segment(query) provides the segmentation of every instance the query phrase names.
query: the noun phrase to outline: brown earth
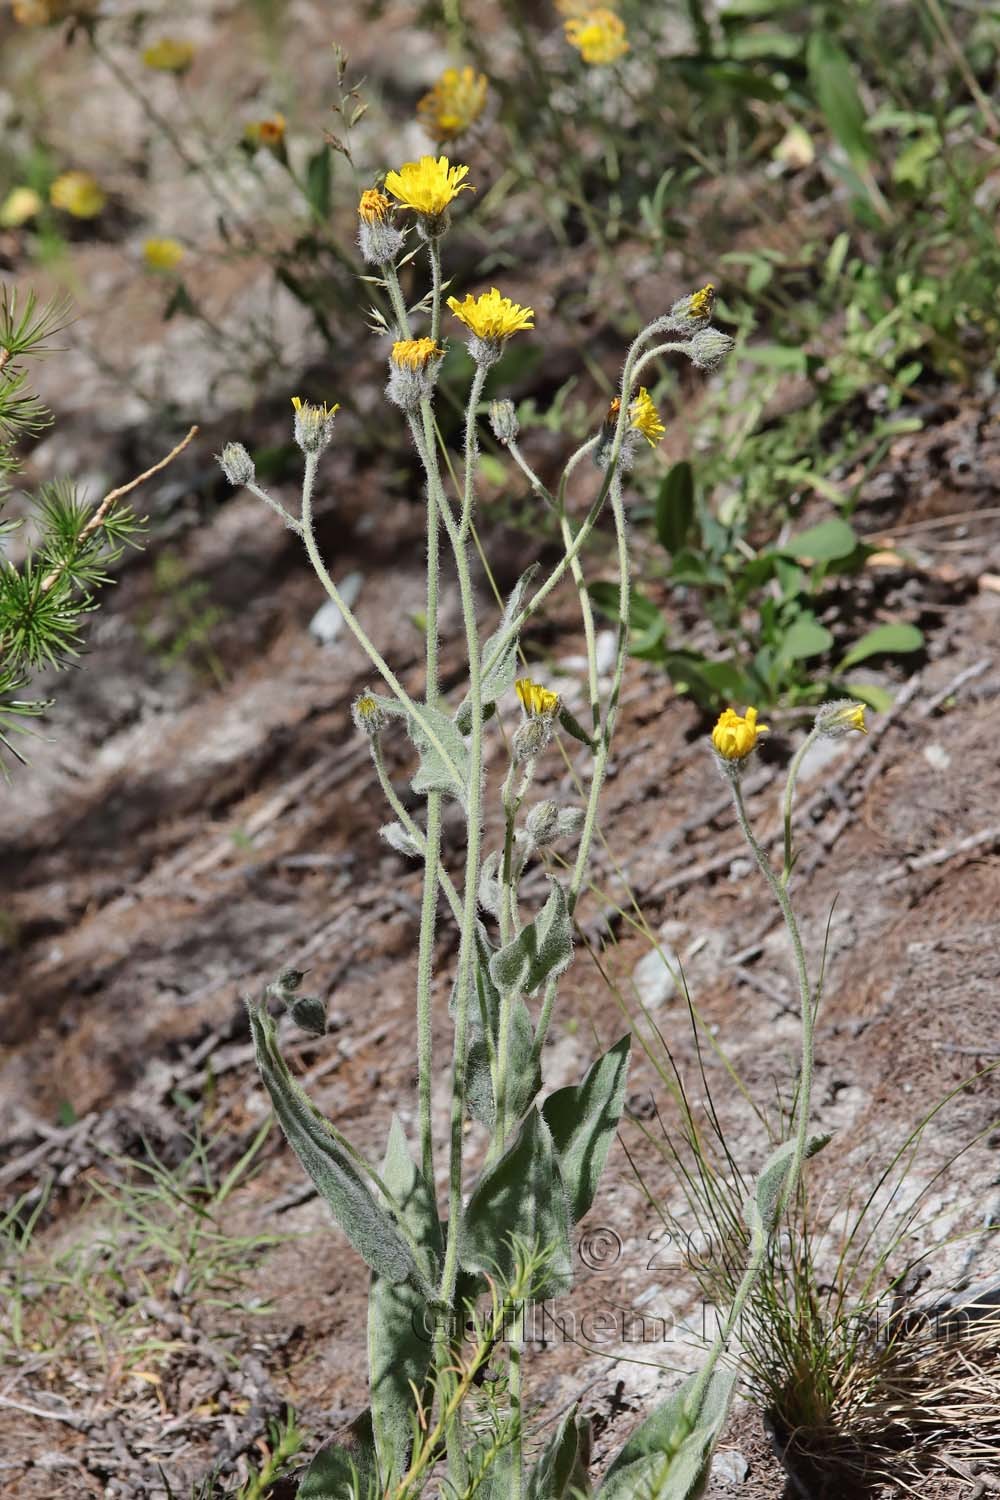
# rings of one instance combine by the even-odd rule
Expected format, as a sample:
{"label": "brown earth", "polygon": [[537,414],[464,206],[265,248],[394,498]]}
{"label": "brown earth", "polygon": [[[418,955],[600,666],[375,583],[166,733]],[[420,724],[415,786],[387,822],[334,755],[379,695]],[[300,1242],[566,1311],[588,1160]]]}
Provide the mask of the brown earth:
{"label": "brown earth", "polygon": [[[306,628],[322,597],[294,538],[250,498],[230,496],[210,456],[225,438],[284,441],[284,400],[218,419],[144,499],[154,519],[150,550],[127,558],[91,633],[86,669],[59,681],[57,710],[0,810],[3,1192],[35,1202],[49,1184],[39,1243],[58,1248],[93,1233],[101,1215],[87,1188],[153,1148],[171,1165],[185,1157],[185,1134],[200,1120],[221,1173],[241,1156],[269,1112],[252,1066],[242,999],[294,961],[330,1006],[329,1035],[315,1042],[290,1033],[287,1052],[319,1105],[366,1153],[379,1154],[394,1110],[412,1132],[415,1114],[412,1006],[420,876],[377,837],[386,812],[348,706],[372,675],[350,640],[322,646]],[[888,599],[928,631],[928,648],[866,739],[844,739],[803,768],[794,895],[814,969],[830,930],[817,1043],[816,1128],[836,1137],[814,1168],[817,1197],[837,1210],[869,1183],[927,1111],[957,1091],[928,1127],[903,1196],[927,1192],[907,1253],[931,1250],[928,1293],[998,1276],[996,1249],[974,1234],[996,1210],[998,1082],[980,1073],[995,1055],[1000,770],[990,728],[1000,687],[997,399],[989,391],[937,393],[922,432],[899,439],[865,494],[858,524],[888,552],[857,589],[858,620],[874,624]],[[1,1487],[28,1500],[99,1496],[181,1495],[218,1462],[231,1485],[285,1402],[316,1441],[364,1408],[366,1276],[272,1132],[255,1177],[232,1196],[226,1232],[276,1234],[236,1312],[205,1309],[182,1286],[144,1305],[148,1326],[179,1345],[143,1374],[27,1353],[6,1365],[0,1386]],[[794,987],[780,919],[740,840],[696,710],[654,669],[630,662],[592,890],[579,907],[581,944],[547,1048],[546,1087],[574,1080],[626,1026],[605,970],[652,1048],[630,979],[650,944],[631,920],[631,900],[682,961],[692,999],[753,1098],[768,1102],[794,1078],[799,1040]],[[696,1286],[616,1146],[596,1205],[580,1232],[580,1284],[528,1351],[527,1386],[541,1429],[576,1398],[595,1421],[595,1475],[652,1403],[695,1359],[704,1316]],[[359,617],[412,692],[421,690],[422,526],[413,471],[403,450],[377,465],[336,444],[324,462],[319,539],[337,579],[360,574]],[[61,427],[32,457],[36,476],[72,457],[114,482],[159,448],[146,412],[138,430],[97,404],[115,439],[92,431],[78,373],[92,353],[84,323],[63,388],[57,360],[45,378]],[[175,628],[154,563],[168,546],[222,614],[205,652],[167,663],[161,638]],[[637,1047],[622,1138],[655,1193],[681,1208],[669,1174],[638,1128],[677,1125],[651,1060]],[[753,1407],[738,1406],[722,1447],[744,1457],[708,1494],[771,1500],[786,1484]],[[780,717],[747,782],[750,818],[776,854],[782,776],[804,722]],[[572,698],[583,643],[570,594],[563,593],[522,644]],[[704,1078],[749,1177],[765,1153],[763,1133],[710,1053]],[[484,514],[481,533],[502,593],[540,549],[536,538]],[[649,1011],[697,1096],[702,1093],[685,1005],[673,994]],[[435,1022],[439,1139],[447,1116],[447,978],[455,934],[442,922]],[[105,245],[90,251],[91,320],[129,279]],[[933,1499],[974,1493],[974,1479],[941,1463],[919,1492]],[[457,683],[461,664],[457,602],[447,594],[445,679]],[[571,771],[551,753],[538,790],[571,800]],[[409,764],[405,742],[389,737],[390,772],[404,795]],[[373,364],[356,381],[359,408],[375,409],[379,378]],[[493,793],[505,762],[497,733],[488,750]],[[160,324],[148,314],[151,357],[169,355]],[[544,468],[559,454],[543,433],[533,458]],[[458,827],[447,827],[446,857],[461,868]],[[250,1294],[264,1292],[274,1310],[250,1315]],[[551,370],[571,365],[572,350],[550,350]],[[484,625],[495,606],[480,579]],[[970,1140],[957,1165],[934,1174]]]}

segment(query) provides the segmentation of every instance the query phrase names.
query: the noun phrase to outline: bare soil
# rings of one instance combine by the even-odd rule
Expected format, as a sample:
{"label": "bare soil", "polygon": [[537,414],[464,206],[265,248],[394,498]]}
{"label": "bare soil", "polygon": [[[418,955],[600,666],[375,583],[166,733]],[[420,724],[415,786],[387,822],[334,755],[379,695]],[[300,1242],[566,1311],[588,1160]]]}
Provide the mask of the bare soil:
{"label": "bare soil", "polygon": [[[330,1005],[327,1037],[287,1036],[288,1054],[319,1105],[366,1153],[379,1154],[393,1111],[412,1129],[415,1113],[412,1013],[420,875],[378,838],[387,814],[348,707],[372,675],[348,638],[322,646],[307,629],[322,597],[297,543],[253,500],[227,492],[211,456],[225,438],[284,441],[286,398],[217,418],[146,500],[154,521],[148,550],[127,558],[91,633],[86,668],[58,682],[58,709],[0,807],[0,1126],[5,1196],[50,1194],[37,1233],[51,1247],[88,1235],[99,1213],[87,1189],[116,1156],[181,1161],[195,1119],[213,1136],[217,1170],[235,1163],[268,1113],[252,1064],[242,1000],[293,961]],[[857,518],[886,553],[857,589],[858,623],[875,623],[887,597],[928,632],[928,652],[894,682],[895,708],[803,767],[794,894],[813,965],[828,942],[817,1042],[816,1128],[836,1136],[815,1167],[818,1195],[837,1207],[859,1193],[937,1101],[955,1095],[928,1126],[909,1186],[927,1187],[927,1210],[911,1249],[932,1249],[930,1293],[1000,1274],[995,1247],[971,1234],[997,1211],[1000,1085],[983,1070],[995,1056],[1000,780],[996,751],[1000,456],[995,395],[950,389],[933,394],[922,431],[897,440]],[[272,1312],[192,1316],[184,1292],[146,1308],[150,1326],[179,1344],[147,1377],[25,1356],[6,1365],[0,1385],[0,1488],[25,1500],[178,1494],[220,1466],[220,1492],[259,1457],[268,1419],[291,1404],[314,1444],[364,1408],[366,1273],[303,1185],[286,1145],[272,1131],[253,1180],[232,1197],[226,1232],[276,1234],[244,1295],[264,1289]],[[632,901],[681,959],[693,1002],[752,1096],[768,1101],[795,1078],[798,1026],[793,977],[779,917],[745,853],[697,711],[654,669],[630,662],[592,889],[579,909],[580,949],[546,1053],[546,1086],[573,1081],[627,1026],[605,974],[637,1017],[631,977],[650,945],[631,920]],[[580,1238],[580,1285],[529,1347],[527,1385],[540,1429],[577,1398],[595,1421],[594,1474],[696,1353],[704,1315],[695,1283],[654,1215],[619,1145]],[[324,464],[318,538],[337,578],[360,574],[359,617],[414,694],[421,690],[422,521],[414,472],[405,454],[377,464],[335,444]],[[75,347],[71,390],[52,363],[46,393],[60,411],[59,445],[33,455],[37,474],[73,455],[115,482],[159,443],[148,417],[95,438],[76,372],[87,364],[85,340]],[[155,561],[168,546],[223,614],[212,635],[215,678],[197,652],[171,665],[150,643],[149,622],[165,620]],[[738,1405],[722,1448],[738,1457],[708,1494],[766,1500],[790,1492],[754,1407]],[[622,1137],[658,1195],[677,1191],[635,1122],[671,1129],[672,1107],[649,1060],[637,1046]],[[773,853],[778,853],[780,790],[803,720],[779,718],[747,781],[749,814]],[[570,595],[531,627],[523,646],[571,694],[582,642]],[[485,512],[480,531],[502,593],[539,550],[538,538]],[[705,1079],[753,1174],[767,1143],[711,1054]],[[696,1095],[702,1093],[686,1007],[676,994],[650,1012]],[[441,1066],[436,1107],[443,1130],[447,1104],[447,980],[455,934],[442,922],[434,1043]],[[932,1499],[975,1494],[976,1477],[941,1461],[920,1492]],[[457,603],[445,604],[445,674],[457,682],[461,663]],[[571,773],[553,753],[538,790],[572,799]],[[393,779],[406,796],[408,751],[403,739],[388,744]],[[121,270],[92,293],[91,316],[115,301]],[[458,828],[447,827],[446,858],[461,868]],[[374,401],[379,377],[373,363],[356,380]],[[504,760],[497,735],[488,748],[493,785]],[[495,606],[484,578],[479,581],[484,623]],[[557,369],[573,352],[555,348],[546,356]],[[951,1153],[976,1143],[934,1182]]]}

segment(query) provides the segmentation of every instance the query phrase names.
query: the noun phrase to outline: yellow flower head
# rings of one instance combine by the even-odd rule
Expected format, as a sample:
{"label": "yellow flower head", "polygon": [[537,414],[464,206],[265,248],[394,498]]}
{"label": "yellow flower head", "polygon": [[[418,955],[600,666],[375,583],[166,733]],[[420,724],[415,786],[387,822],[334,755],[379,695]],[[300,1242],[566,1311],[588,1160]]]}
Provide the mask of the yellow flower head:
{"label": "yellow flower head", "polygon": [[462,303],[455,297],[447,298],[447,304],[452,313],[478,338],[485,341],[495,341],[507,339],[515,332],[533,327],[534,309],[520,305],[501,295],[497,288],[492,288],[489,293],[482,294],[477,298],[468,293]]}
{"label": "yellow flower head", "polygon": [[51,185],[49,195],[52,205],[79,219],[89,219],[99,216],[106,203],[106,196],[91,173],[75,170],[61,174]]}
{"label": "yellow flower head", "polygon": [[629,407],[630,427],[644,436],[651,446],[655,447],[659,440],[664,434],[666,429],[660,418],[658,411],[646,388],[641,386],[638,393],[632,400]]}
{"label": "yellow flower head", "polygon": [[715,299],[715,289],[713,284],[709,283],[690,295],[688,306],[688,316],[700,320],[707,321],[711,318]]}
{"label": "yellow flower head", "polygon": [[598,6],[581,14],[572,16],[563,23],[567,41],[579,51],[584,62],[593,65],[607,64],[618,60],[630,50],[625,24],[613,11],[604,6]]}
{"label": "yellow flower head", "polygon": [[7,228],[19,227],[38,214],[43,206],[43,200],[35,190],[26,186],[12,188],[0,207],[0,227]]}
{"label": "yellow flower head", "polygon": [[423,371],[432,359],[443,356],[445,352],[432,338],[425,338],[396,341],[393,345],[390,358],[400,368],[416,371]]}
{"label": "yellow flower head", "polygon": [[326,447],[331,439],[335,414],[339,409],[339,403],[329,407],[325,402],[320,406],[304,401],[296,395],[291,401],[295,412],[294,425],[294,435],[296,441],[304,453],[319,453]]}
{"label": "yellow flower head", "polygon": [[143,258],[148,268],[158,271],[171,271],[179,264],[185,254],[183,246],[175,239],[168,237],[164,238],[150,238],[145,241],[143,247]]}
{"label": "yellow flower head", "polygon": [[560,704],[559,695],[547,689],[528,678],[520,678],[515,681],[515,690],[528,718],[552,718],[558,711]]}
{"label": "yellow flower head", "polygon": [[385,188],[405,206],[426,217],[437,218],[442,214],[463,189],[473,190],[471,185],[462,181],[470,169],[464,165],[452,165],[446,156],[436,158],[425,156],[418,162],[407,162],[397,171],[390,171],[385,178]]}
{"label": "yellow flower head", "polygon": [[286,131],[286,118],[278,111],[274,116],[250,122],[244,128],[244,139],[251,145],[276,151],[284,142]]}
{"label": "yellow flower head", "polygon": [[736,762],[744,760],[755,748],[759,737],[769,731],[768,726],[757,722],[757,708],[749,706],[742,717],[729,707],[720,716],[712,732],[712,742],[719,755],[727,761]]}
{"label": "yellow flower head", "polygon": [[355,699],[352,705],[352,716],[357,729],[371,737],[376,736],[385,724],[385,712],[367,687],[364,692]]}
{"label": "yellow flower head", "polygon": [[362,194],[358,207],[358,215],[366,224],[383,223],[387,221],[391,213],[393,206],[390,199],[379,190],[374,188],[365,190]]}
{"label": "yellow flower head", "polygon": [[865,721],[865,705],[854,700],[846,699],[823,704],[816,715],[815,726],[819,733],[829,738],[838,738],[853,731],[867,734],[867,727]]}
{"label": "yellow flower head", "polygon": [[14,19],[18,24],[25,26],[42,26],[61,21],[70,16],[85,16],[94,9],[96,0],[13,0],[12,10]]}
{"label": "yellow flower head", "polygon": [[417,110],[421,123],[431,138],[440,143],[451,141],[466,132],[483,111],[488,85],[485,74],[476,74],[472,67],[466,66],[460,70],[453,68],[446,69],[430,91],[418,101]]}
{"label": "yellow flower head", "polygon": [[163,37],[142,51],[142,61],[145,66],[153,70],[182,75],[191,67],[197,50],[191,42],[171,37]]}

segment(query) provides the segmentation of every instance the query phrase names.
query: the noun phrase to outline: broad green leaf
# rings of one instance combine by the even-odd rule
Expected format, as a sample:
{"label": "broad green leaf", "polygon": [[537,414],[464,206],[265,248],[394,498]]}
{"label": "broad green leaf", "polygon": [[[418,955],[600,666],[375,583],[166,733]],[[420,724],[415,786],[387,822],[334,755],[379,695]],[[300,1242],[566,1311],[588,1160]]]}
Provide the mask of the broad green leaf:
{"label": "broad green leaf", "polygon": [[433,743],[424,727],[411,716],[407,715],[408,732],[419,753],[420,763],[411,783],[414,792],[422,795],[434,789],[464,802],[468,781],[468,750],[458,726],[447,714],[423,704],[420,708],[421,717],[431,730],[437,743]]}
{"label": "broad green leaf", "polygon": [[900,622],[887,624],[876,627],[865,635],[850,648],[840,663],[838,670],[842,672],[862,661],[878,654],[906,654],[921,649],[924,643],[923,634],[918,628],[910,624]]}
{"label": "broad green leaf", "polygon": [[597,1500],[696,1500],[704,1492],[710,1472],[712,1452],[725,1423],[738,1372],[725,1368],[715,1368],[698,1411],[690,1411],[690,1400],[700,1376],[693,1375],[639,1426],[613,1461],[599,1490]]}
{"label": "broad green leaf", "polygon": [[[773,1231],[796,1148],[796,1142],[791,1139],[778,1146],[767,1158],[758,1176],[752,1197],[744,1204],[744,1217],[751,1230],[759,1230],[768,1236]],[[805,1153],[806,1160],[818,1153],[831,1139],[830,1134],[809,1137],[806,1144]]]}
{"label": "broad green leaf", "polygon": [[833,634],[810,615],[801,615],[783,633],[780,642],[779,655],[785,661],[803,660],[822,654],[828,650],[833,643]]}
{"label": "broad green leaf", "polygon": [[542,1115],[551,1133],[569,1200],[573,1221],[578,1223],[592,1204],[610,1145],[618,1125],[623,1105],[631,1041],[627,1033],[605,1055],[596,1061],[580,1084],[561,1088],[547,1097],[542,1106]]}
{"label": "broad green leaf", "polygon": [[672,555],[677,553],[687,542],[694,519],[694,482],[692,466],[688,461],[680,461],[671,467],[660,486],[655,502],[655,529],[661,545]]}
{"label": "broad green leaf", "polygon": [[247,1003],[257,1065],[283,1132],[344,1234],[370,1267],[394,1284],[417,1278],[419,1273],[408,1245],[387,1208],[375,1198],[353,1160],[299,1084],[292,1077],[277,1045],[275,1025],[263,1002]]}
{"label": "broad green leaf", "polygon": [[324,144],[309,159],[306,170],[306,198],[313,213],[318,220],[324,220],[329,217],[331,202],[332,157],[329,147]]}
{"label": "broad green leaf", "polygon": [[563,888],[552,878],[550,894],[539,915],[530,923],[526,925],[514,940],[494,954],[490,962],[490,975],[501,993],[532,994],[549,978],[559,976],[568,966],[572,957],[572,925]]}
{"label": "broad green leaf", "polygon": [[[512,1007],[509,1049],[507,1119],[513,1122],[519,1119],[541,1087],[541,1072],[537,1062],[532,1066],[534,1030],[530,1014],[523,1000],[519,998]],[[495,1119],[495,1102],[488,1043],[482,1025],[477,1022],[470,1026],[471,1039],[468,1053],[466,1076],[466,1103],[470,1116],[492,1129]],[[493,1041],[495,1053],[498,1045],[498,1035],[494,1027]]]}
{"label": "broad green leaf", "polygon": [[873,159],[874,149],[866,130],[866,115],[856,84],[851,61],[837,40],[828,31],[815,31],[809,39],[806,55],[809,76],[820,108],[833,135],[855,165],[865,165]]}
{"label": "broad green leaf", "polygon": [[[368,1340],[372,1422],[382,1484],[398,1479],[406,1470],[412,1445],[414,1401],[410,1382],[420,1391],[426,1382],[433,1351],[433,1329],[425,1296],[411,1283],[393,1284],[373,1272],[369,1297]],[[433,1195],[412,1159],[400,1121],[394,1115],[381,1174],[424,1256],[422,1271],[428,1285],[437,1281],[442,1250],[440,1225]]]}
{"label": "broad green leaf", "polygon": [[780,555],[817,562],[833,561],[849,556],[858,547],[858,538],[852,527],[841,518],[834,517],[791,538],[776,550]]}
{"label": "broad green leaf", "polygon": [[351,1426],[351,1433],[341,1442],[330,1442],[322,1448],[313,1460],[298,1487],[296,1500],[367,1500],[372,1487],[378,1480],[370,1413],[366,1410]]}
{"label": "broad green leaf", "polygon": [[589,1496],[591,1492],[587,1476],[590,1448],[590,1423],[578,1415],[578,1409],[575,1405],[567,1413],[540,1454],[529,1476],[525,1495],[527,1500],[576,1500],[577,1496]]}
{"label": "broad green leaf", "polygon": [[513,1236],[551,1252],[544,1273],[544,1284],[532,1289],[532,1298],[557,1295],[569,1289],[573,1278],[569,1207],[549,1129],[535,1106],[530,1108],[512,1145],[498,1161],[487,1167],[469,1199],[460,1232],[459,1249],[461,1265],[468,1271],[479,1272],[509,1281],[514,1271],[514,1257],[509,1237]]}
{"label": "broad green leaf", "polygon": [[874,712],[881,713],[888,712],[894,702],[893,695],[881,686],[853,681],[845,684],[848,695],[868,705]]}
{"label": "broad green leaf", "polygon": [[[514,634],[497,656],[497,650],[507,633],[511,624],[524,608],[525,596],[539,568],[539,564],[532,564],[519,578],[507,601],[499,626],[483,645],[480,656],[483,670],[481,685],[481,700],[484,705],[492,705],[513,685],[517,672],[518,637]],[[467,698],[460,706],[454,718],[462,734],[468,733],[471,726],[471,705]]]}

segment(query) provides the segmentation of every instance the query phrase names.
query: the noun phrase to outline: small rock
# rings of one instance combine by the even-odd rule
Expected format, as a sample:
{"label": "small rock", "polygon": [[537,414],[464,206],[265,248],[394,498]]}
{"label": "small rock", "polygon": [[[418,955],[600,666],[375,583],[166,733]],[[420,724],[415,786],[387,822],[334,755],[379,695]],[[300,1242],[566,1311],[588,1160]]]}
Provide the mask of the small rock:
{"label": "small rock", "polygon": [[734,1487],[745,1482],[749,1471],[748,1461],[737,1449],[716,1453],[712,1466],[712,1478],[719,1480],[723,1483]]}
{"label": "small rock", "polygon": [[661,942],[660,948],[652,950],[641,959],[633,971],[632,979],[640,1001],[648,1008],[654,1008],[666,1002],[676,992],[679,967],[676,952]]}
{"label": "small rock", "polygon": [[928,764],[934,769],[940,771],[946,771],[951,763],[951,756],[944,746],[937,743],[931,743],[923,747],[923,755]]}
{"label": "small rock", "polygon": [[[343,625],[343,617],[337,604],[331,599],[327,599],[310,621],[309,630],[321,644],[328,645],[335,641]],[[358,572],[351,572],[338,583],[338,588],[346,606],[351,609],[358,598],[363,580],[363,575]]]}
{"label": "small rock", "polygon": [[606,629],[598,632],[595,641],[595,656],[598,676],[604,677],[613,674],[617,656],[617,630]]}

